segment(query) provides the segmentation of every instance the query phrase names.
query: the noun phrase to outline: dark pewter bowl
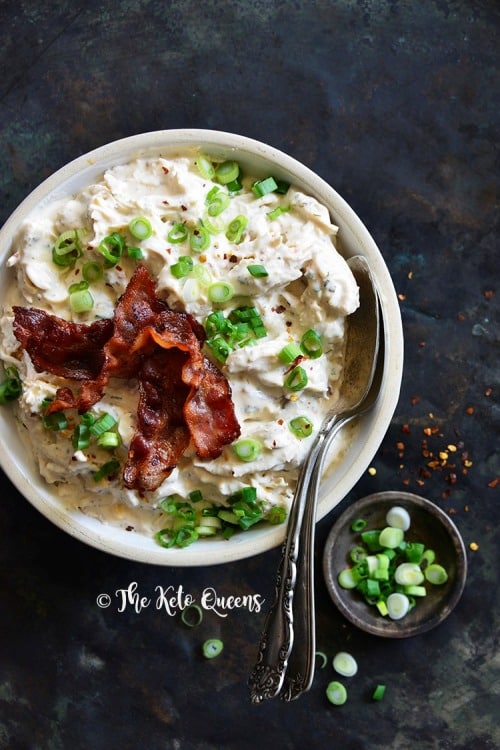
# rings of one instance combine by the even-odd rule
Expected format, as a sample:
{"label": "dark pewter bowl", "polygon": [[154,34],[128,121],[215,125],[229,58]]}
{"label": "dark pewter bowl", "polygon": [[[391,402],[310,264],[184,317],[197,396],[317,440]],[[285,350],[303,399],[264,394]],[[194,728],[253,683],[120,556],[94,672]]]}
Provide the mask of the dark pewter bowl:
{"label": "dark pewter bowl", "polygon": [[[358,628],[375,635],[390,638],[404,638],[421,634],[434,628],[445,620],[459,601],[464,588],[467,572],[467,561],[464,543],[456,526],[442,510],[430,501],[415,494],[395,491],[387,491],[366,496],[348,507],[331,529],[324,549],[323,570],[327,587],[333,601],[341,613]],[[376,608],[368,605],[356,590],[347,590],[338,585],[338,575],[348,564],[350,550],[360,541],[358,535],[350,529],[354,519],[363,518],[367,523],[366,529],[379,529],[385,526],[385,517],[388,510],[395,505],[405,508],[411,516],[411,527],[404,535],[407,541],[420,541],[436,552],[436,561],[448,571],[448,581],[442,585],[427,585],[427,596],[418,599],[415,607],[402,619],[394,620],[379,614]]]}

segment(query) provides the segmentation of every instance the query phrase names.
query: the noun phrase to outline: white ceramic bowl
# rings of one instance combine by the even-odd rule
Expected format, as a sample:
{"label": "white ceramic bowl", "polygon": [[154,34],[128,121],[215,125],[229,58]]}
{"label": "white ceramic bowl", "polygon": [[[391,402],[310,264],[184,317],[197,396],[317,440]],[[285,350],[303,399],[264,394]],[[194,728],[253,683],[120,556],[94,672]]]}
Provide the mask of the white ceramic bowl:
{"label": "white ceramic bowl", "polygon": [[[380,295],[385,332],[386,366],[382,386],[382,394],[371,413],[359,420],[344,458],[322,482],[317,517],[322,518],[345,497],[368,467],[386,432],[397,404],[402,376],[403,342],[400,310],[391,278],[381,253],[363,223],[339,194],[308,168],[275,148],[248,138],[224,132],[195,129],[157,131],[133,136],[107,144],[75,159],[48,178],[28,196],[14,212],[0,231],[0,299],[4,299],[6,290],[13,277],[6,266],[13,240],[20,225],[35,207],[74,194],[101,177],[104,169],[146,155],[168,155],[198,148],[216,158],[235,158],[247,173],[264,176],[271,173],[296,185],[326,205],[339,229],[340,248],[346,257],[361,253],[369,260]],[[0,460],[2,468],[19,491],[45,516],[60,528],[82,541],[112,554],[146,563],[174,566],[189,566],[219,564],[259,554],[280,544],[286,534],[284,525],[255,528],[228,541],[203,541],[184,549],[163,549],[152,538],[109,526],[75,511],[65,509],[51,489],[40,477],[36,467],[20,441],[10,408],[1,408],[0,413]]]}

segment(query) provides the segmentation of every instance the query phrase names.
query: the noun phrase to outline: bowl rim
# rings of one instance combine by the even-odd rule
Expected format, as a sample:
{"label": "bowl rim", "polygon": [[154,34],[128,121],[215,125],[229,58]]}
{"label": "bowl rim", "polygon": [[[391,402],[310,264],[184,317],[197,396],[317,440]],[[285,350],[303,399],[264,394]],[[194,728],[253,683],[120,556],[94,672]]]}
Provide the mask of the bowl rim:
{"label": "bowl rim", "polygon": [[[324,581],[331,599],[341,614],[354,625],[364,631],[380,637],[401,639],[420,635],[433,629],[442,623],[452,612],[461,598],[467,580],[467,555],[462,537],[456,525],[443,509],[427,498],[411,492],[394,490],[387,490],[369,494],[349,504],[336,520],[329,532],[323,550],[322,565]],[[337,579],[338,571],[332,570],[332,551],[337,536],[342,530],[342,524],[346,524],[353,516],[361,516],[364,509],[372,507],[380,502],[395,505],[404,503],[415,506],[421,511],[428,513],[438,520],[450,539],[458,560],[457,574],[451,585],[447,601],[446,611],[439,613],[420,623],[405,627],[404,620],[384,621],[384,625],[373,624],[355,615],[350,607],[348,598],[341,595]]]}
{"label": "bowl rim", "polygon": [[[215,157],[233,154],[242,161],[279,164],[273,171],[291,176],[294,183],[326,204],[335,221],[369,259],[380,298],[385,331],[386,363],[381,395],[373,413],[358,420],[359,429],[368,428],[368,437],[361,446],[355,460],[339,474],[334,490],[322,493],[319,498],[317,520],[321,519],[347,495],[369,465],[386,433],[398,402],[403,372],[403,329],[399,304],[390,274],[382,254],[368,230],[355,212],[333,187],[306,165],[275,147],[245,136],[224,131],[195,128],[182,128],[151,131],[121,138],[97,147],[75,158],[55,171],[30,192],[11,214],[0,230],[0,283],[4,275],[5,263],[20,224],[33,211],[54,200],[74,194],[77,190],[69,187],[78,184],[80,189],[99,177],[109,167],[150,155],[180,154],[192,149],[203,150]],[[246,558],[268,551],[283,542],[286,528],[272,527],[257,533],[253,530],[232,538],[230,543],[204,540],[203,544],[190,546],[182,550],[167,550],[154,543],[146,546],[122,529],[114,529],[79,513],[50,502],[49,488],[34,475],[28,478],[21,456],[13,455],[3,430],[0,430],[0,466],[17,490],[40,512],[58,527],[86,544],[119,557],[145,563],[178,567],[221,564]]]}

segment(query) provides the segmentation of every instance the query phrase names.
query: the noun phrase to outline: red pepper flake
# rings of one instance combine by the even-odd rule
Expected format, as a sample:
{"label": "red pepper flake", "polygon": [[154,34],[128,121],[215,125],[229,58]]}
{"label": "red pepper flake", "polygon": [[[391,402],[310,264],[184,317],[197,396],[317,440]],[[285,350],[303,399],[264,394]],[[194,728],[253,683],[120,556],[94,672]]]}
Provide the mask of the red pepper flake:
{"label": "red pepper flake", "polygon": [[169,173],[169,169],[165,166],[162,166],[162,172],[163,170],[164,174],[168,174]]}
{"label": "red pepper flake", "polygon": [[405,444],[402,442],[397,442],[396,445],[397,450],[400,451],[404,451],[405,449]]}
{"label": "red pepper flake", "polygon": [[181,210],[186,211],[187,211],[187,206],[183,205],[181,205]]}
{"label": "red pepper flake", "polygon": [[402,432],[406,434],[410,434],[411,432],[411,430],[409,424],[406,423],[402,425],[401,430]]}
{"label": "red pepper flake", "polygon": [[401,301],[405,301],[406,299],[406,295],[401,293],[397,295],[399,300]]}
{"label": "red pepper flake", "polygon": [[408,478],[404,478],[403,480],[403,484],[406,486],[408,486],[410,483],[410,479]]}
{"label": "red pepper flake", "polygon": [[492,290],[486,290],[484,293],[484,295],[485,299],[489,300],[493,298],[494,294],[494,291]]}
{"label": "red pepper flake", "polygon": [[461,322],[465,321],[466,319],[464,314],[463,313],[459,313],[457,316],[457,320]]}
{"label": "red pepper flake", "polygon": [[485,396],[487,397],[491,396],[492,392],[492,388],[491,387],[487,387],[484,393]]}
{"label": "red pepper flake", "polygon": [[489,482],[488,482],[487,486],[490,488],[496,488],[498,485],[500,481],[500,478],[498,477],[497,477]]}
{"label": "red pepper flake", "polygon": [[413,406],[418,404],[420,401],[420,396],[416,395],[415,395],[411,397],[411,403]]}
{"label": "red pepper flake", "polygon": [[418,345],[420,348],[424,348],[426,345],[426,341],[420,341]]}
{"label": "red pepper flake", "polygon": [[470,406],[465,409],[467,410],[465,410],[468,415],[470,415],[474,414],[474,407]]}

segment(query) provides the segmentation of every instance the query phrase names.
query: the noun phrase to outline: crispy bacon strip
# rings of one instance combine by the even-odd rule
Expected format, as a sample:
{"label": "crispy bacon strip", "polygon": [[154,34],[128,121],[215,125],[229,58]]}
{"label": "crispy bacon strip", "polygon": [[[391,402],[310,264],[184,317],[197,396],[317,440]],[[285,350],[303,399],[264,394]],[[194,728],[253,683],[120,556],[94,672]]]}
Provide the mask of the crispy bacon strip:
{"label": "crispy bacon strip", "polygon": [[182,373],[187,355],[179,349],[159,350],[145,360],[139,374],[140,394],[137,413],[138,425],[129,448],[128,458],[123,475],[125,485],[142,493],[156,489],[175,467],[190,443],[190,433],[183,416],[183,407],[190,388],[182,381]]}
{"label": "crispy bacon strip", "polygon": [[103,348],[113,332],[113,322],[109,320],[99,320],[90,324],[79,324],[63,320],[42,310],[16,306],[14,309],[14,334],[23,347],[28,353],[37,371],[46,371],[58,376],[80,381],[97,378],[104,364]]}
{"label": "crispy bacon strip", "polygon": [[60,411],[69,407],[85,412],[100,399],[110,378],[138,378],[140,393],[137,415],[137,430],[131,442],[128,459],[124,471],[124,481],[127,487],[143,492],[156,489],[171,472],[192,440],[198,455],[203,459],[212,459],[221,454],[223,447],[240,435],[240,428],[235,415],[229,383],[219,370],[203,355],[201,347],[205,336],[203,328],[190,314],[173,312],[156,294],[154,282],[145,268],[140,266],[136,270],[116,308],[113,320],[98,321],[89,325],[70,323],[42,311],[18,307],[14,308],[16,337],[28,352],[37,370],[43,370],[81,382],[80,393],[76,396],[69,387],[60,388],[48,411]]}
{"label": "crispy bacon strip", "polygon": [[236,419],[231,398],[231,391],[228,381],[218,369],[209,360],[205,358],[204,376],[198,388],[192,390],[185,404],[184,415],[192,437],[198,456],[203,459],[213,459],[221,454],[223,446],[235,440],[240,434],[240,427]]}

